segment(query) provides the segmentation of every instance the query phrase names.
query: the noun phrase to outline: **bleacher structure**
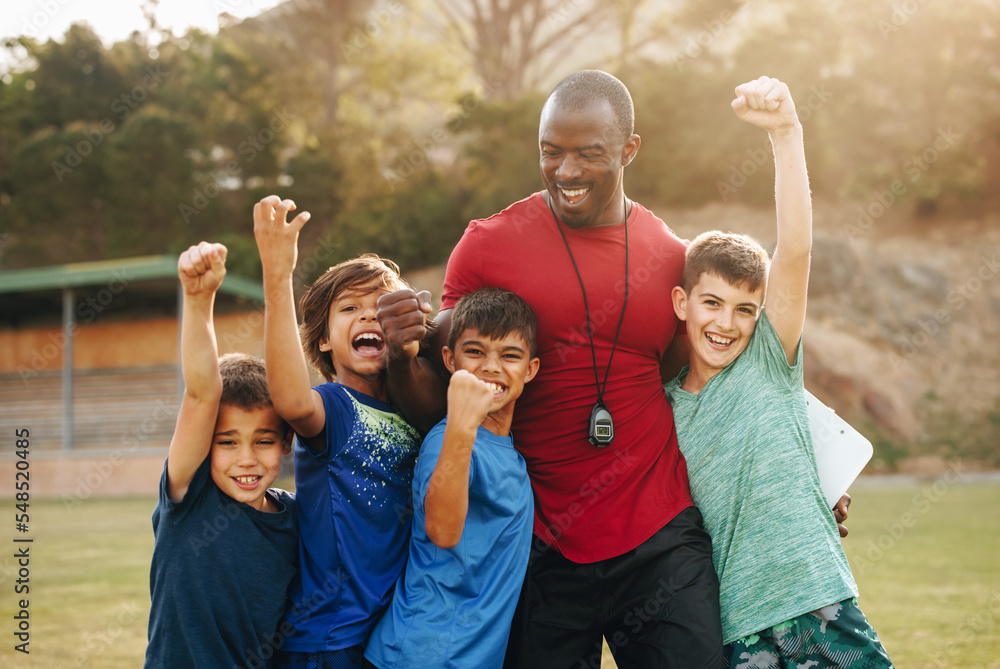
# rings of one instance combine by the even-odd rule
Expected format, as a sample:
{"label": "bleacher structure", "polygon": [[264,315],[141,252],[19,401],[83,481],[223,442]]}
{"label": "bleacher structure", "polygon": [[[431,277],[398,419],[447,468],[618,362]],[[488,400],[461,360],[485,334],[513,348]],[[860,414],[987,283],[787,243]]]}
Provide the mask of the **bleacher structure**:
{"label": "bleacher structure", "polygon": [[[176,256],[163,255],[0,272],[0,435],[13,435],[16,429],[29,428],[33,452],[78,454],[82,451],[129,453],[166,449],[173,431],[182,384],[179,365],[179,310],[181,298]],[[263,354],[263,292],[260,282],[228,273],[216,301],[216,329],[221,353],[237,350]],[[0,458],[13,448],[13,438],[0,441]]]}

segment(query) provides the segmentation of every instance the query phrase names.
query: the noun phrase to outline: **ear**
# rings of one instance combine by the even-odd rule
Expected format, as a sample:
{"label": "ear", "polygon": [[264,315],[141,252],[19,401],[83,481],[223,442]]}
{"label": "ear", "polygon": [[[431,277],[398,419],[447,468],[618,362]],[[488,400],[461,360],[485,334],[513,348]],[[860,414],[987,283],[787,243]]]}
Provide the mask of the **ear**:
{"label": "ear", "polygon": [[537,357],[530,359],[524,381],[526,383],[531,381],[536,375],[539,369],[540,365],[540,359]]}
{"label": "ear", "polygon": [[622,167],[629,165],[634,158],[638,151],[641,143],[641,139],[639,135],[635,134],[632,134],[626,143],[624,149],[622,163]]}
{"label": "ear", "polygon": [[319,345],[318,347],[320,351],[327,352],[333,350],[327,338],[323,338],[319,340]]}
{"label": "ear", "polygon": [[292,449],[292,445],[294,437],[294,433],[293,429],[289,426],[286,431],[285,435],[282,442],[282,453],[287,454],[291,453]]}
{"label": "ear", "polygon": [[671,299],[675,313],[678,319],[682,321],[686,321],[686,313],[688,296],[681,286],[675,286],[671,292]]}
{"label": "ear", "polygon": [[443,361],[446,367],[450,373],[454,374],[456,370],[455,365],[455,361],[454,354],[448,346],[444,346],[442,349],[442,355]]}

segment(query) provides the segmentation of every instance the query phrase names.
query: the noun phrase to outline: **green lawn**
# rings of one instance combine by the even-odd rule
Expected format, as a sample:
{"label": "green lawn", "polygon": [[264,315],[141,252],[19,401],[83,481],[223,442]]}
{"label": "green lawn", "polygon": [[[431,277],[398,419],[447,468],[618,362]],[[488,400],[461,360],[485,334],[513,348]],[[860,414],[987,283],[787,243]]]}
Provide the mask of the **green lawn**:
{"label": "green lawn", "polygon": [[[950,484],[942,480],[919,485],[875,488],[867,484],[856,485],[846,548],[862,593],[860,602],[899,668],[903,669],[1000,667],[1000,484]],[[0,565],[1,667],[131,669],[142,665],[148,612],[148,570],[152,547],[151,517],[153,498],[134,499],[92,499],[70,509],[59,500],[31,501],[30,588],[30,656],[13,651],[18,596],[14,596],[18,567],[13,556],[13,519],[9,520]],[[13,500],[3,504],[13,517]]]}
{"label": "green lawn", "polygon": [[852,490],[853,500],[848,525],[851,532],[844,545],[860,590],[860,604],[898,667],[917,669],[1000,667],[1000,484],[949,484],[944,477],[918,486],[882,488],[859,486]]}
{"label": "green lawn", "polygon": [[[141,667],[146,643],[146,627],[149,609],[148,575],[153,542],[150,518],[156,499],[91,499],[71,508],[58,500],[31,500],[31,544],[13,544],[7,531],[7,546],[30,546],[30,656],[13,650],[13,616],[18,607],[13,592],[18,569],[11,550],[4,550],[0,559],[0,579],[3,591],[0,636],[4,641],[0,654],[0,667],[65,669],[83,668],[108,669]],[[13,513],[14,501],[4,501],[4,506]]]}

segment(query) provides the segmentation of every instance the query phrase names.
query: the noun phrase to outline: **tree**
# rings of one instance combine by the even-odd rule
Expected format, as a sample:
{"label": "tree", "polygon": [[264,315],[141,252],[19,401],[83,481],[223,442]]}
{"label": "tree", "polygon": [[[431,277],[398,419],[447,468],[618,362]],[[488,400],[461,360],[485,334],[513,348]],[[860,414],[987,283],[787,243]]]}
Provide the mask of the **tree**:
{"label": "tree", "polygon": [[88,25],[73,24],[66,32],[62,42],[51,40],[41,44],[24,37],[18,41],[27,51],[27,59],[38,62],[30,78],[33,83],[33,91],[30,98],[31,114],[31,131],[46,126],[61,128],[75,121],[89,121],[111,116],[114,112],[110,108],[116,98],[124,92],[125,83],[121,74],[108,59],[108,55],[100,40]]}
{"label": "tree", "polygon": [[601,29],[603,20],[612,18],[611,5],[583,0],[433,0],[438,14],[431,18],[432,24],[445,37],[458,43],[468,55],[477,74],[484,85],[489,98],[511,99],[537,87],[544,76],[583,42],[595,40],[595,36],[608,37]]}

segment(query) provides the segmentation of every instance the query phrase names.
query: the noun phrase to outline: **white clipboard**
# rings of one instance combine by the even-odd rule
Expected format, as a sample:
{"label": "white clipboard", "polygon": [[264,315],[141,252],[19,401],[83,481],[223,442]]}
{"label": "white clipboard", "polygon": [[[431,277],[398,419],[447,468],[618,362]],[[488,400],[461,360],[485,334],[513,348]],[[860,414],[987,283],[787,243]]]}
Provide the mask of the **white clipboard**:
{"label": "white clipboard", "polygon": [[805,393],[812,437],[815,451],[821,487],[829,508],[833,507],[861,472],[873,455],[873,448],[871,442],[858,432],[832,410],[806,390]]}

